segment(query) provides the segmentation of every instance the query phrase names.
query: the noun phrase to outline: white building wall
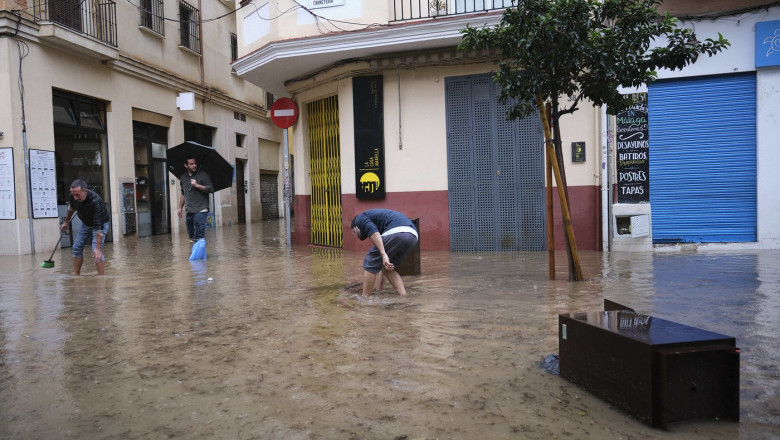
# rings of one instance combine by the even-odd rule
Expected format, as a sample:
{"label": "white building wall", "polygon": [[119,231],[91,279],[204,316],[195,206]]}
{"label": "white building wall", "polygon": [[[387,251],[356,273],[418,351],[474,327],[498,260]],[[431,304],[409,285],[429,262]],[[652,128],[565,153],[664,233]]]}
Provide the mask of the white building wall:
{"label": "white building wall", "polygon": [[690,77],[756,71],[757,84],[756,96],[757,136],[757,201],[758,231],[756,243],[722,244],[712,244],[700,245],[708,248],[724,248],[753,247],[767,249],[780,249],[780,218],[777,214],[780,209],[780,192],[776,189],[780,181],[777,174],[780,169],[780,137],[776,134],[780,121],[780,66],[755,68],[755,25],[759,22],[780,20],[780,8],[777,7],[737,16],[732,16],[716,20],[706,20],[681,23],[687,27],[694,27],[699,40],[706,38],[717,38],[719,32],[732,44],[730,48],[712,57],[702,56],[692,65],[680,71],[659,71],[659,79]]}
{"label": "white building wall", "polygon": [[[711,57],[703,55],[695,63],[680,70],[659,70],[659,79],[681,78],[744,72],[756,72],[757,170],[757,243],[717,243],[699,244],[698,247],[712,249],[758,248],[763,249],[780,249],[780,219],[776,214],[780,209],[780,192],[776,189],[780,182],[777,171],[780,170],[780,137],[776,136],[780,117],[780,66],[755,68],[755,55],[756,39],[755,35],[756,23],[768,21],[780,20],[780,8],[776,7],[736,16],[729,16],[722,19],[687,22],[680,23],[685,27],[693,27],[699,40],[710,38],[716,39],[719,32],[732,44],[728,49]],[[647,87],[635,89],[626,89],[622,93],[647,92]]]}

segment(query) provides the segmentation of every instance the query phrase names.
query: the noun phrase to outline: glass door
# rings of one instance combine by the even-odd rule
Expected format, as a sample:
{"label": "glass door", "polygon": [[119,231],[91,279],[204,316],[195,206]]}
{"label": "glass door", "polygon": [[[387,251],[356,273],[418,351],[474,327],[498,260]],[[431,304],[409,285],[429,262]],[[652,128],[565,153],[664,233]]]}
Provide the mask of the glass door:
{"label": "glass door", "polygon": [[166,234],[170,232],[169,201],[169,187],[167,184],[167,179],[168,175],[166,157],[167,143],[156,143],[152,142],[152,167],[151,171],[152,189],[150,201],[151,214],[154,234]]}
{"label": "glass door", "polygon": [[170,219],[168,178],[166,158],[167,142],[167,128],[146,123],[134,121],[133,125],[136,183],[136,196],[138,233],[140,237],[170,233]]}

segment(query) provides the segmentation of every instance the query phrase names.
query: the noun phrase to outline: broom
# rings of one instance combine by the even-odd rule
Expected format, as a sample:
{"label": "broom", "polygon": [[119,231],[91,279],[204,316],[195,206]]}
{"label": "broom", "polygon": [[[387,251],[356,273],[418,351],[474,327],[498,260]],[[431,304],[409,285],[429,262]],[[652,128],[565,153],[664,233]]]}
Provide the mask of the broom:
{"label": "broom", "polygon": [[[42,268],[51,268],[55,267],[55,263],[52,258],[56,250],[59,246],[63,235],[65,230],[61,230],[61,232],[58,240],[56,245],[55,246],[49,259],[42,262],[41,265]],[[70,221],[75,213],[74,211],[74,213],[70,218],[68,221]]]}

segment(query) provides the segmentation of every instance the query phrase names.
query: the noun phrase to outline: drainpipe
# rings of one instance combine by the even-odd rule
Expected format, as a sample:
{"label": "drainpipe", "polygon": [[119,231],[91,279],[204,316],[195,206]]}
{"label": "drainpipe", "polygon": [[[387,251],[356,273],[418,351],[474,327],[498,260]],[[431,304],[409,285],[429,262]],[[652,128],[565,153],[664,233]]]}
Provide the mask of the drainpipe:
{"label": "drainpipe", "polygon": [[609,160],[610,140],[608,134],[608,122],[607,109],[606,105],[601,105],[601,112],[600,124],[601,138],[601,205],[602,227],[602,252],[609,252],[609,223],[610,225],[609,186],[608,176],[612,167],[609,166]]}
{"label": "drainpipe", "polygon": [[200,36],[199,41],[200,57],[200,74],[201,86],[205,85],[204,60],[204,53],[203,46],[204,32],[202,18],[202,7],[201,0],[198,0],[198,12],[199,26]]}
{"label": "drainpipe", "polygon": [[401,119],[402,115],[401,96],[401,87],[400,66],[398,65],[396,66],[397,76],[398,98],[398,115],[399,119],[398,123],[399,133],[399,150],[403,150],[402,129],[402,124]]}

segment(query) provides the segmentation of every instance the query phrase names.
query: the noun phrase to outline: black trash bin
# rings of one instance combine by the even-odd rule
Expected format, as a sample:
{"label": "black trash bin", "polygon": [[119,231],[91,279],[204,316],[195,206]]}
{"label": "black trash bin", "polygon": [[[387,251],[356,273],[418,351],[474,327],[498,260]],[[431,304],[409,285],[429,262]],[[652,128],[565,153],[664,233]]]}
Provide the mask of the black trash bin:
{"label": "black trash bin", "polygon": [[396,270],[401,276],[410,275],[421,275],[420,252],[420,245],[421,235],[419,223],[419,218],[413,218],[415,219],[410,219],[418,232],[418,241],[415,247],[411,253],[401,264]]}

